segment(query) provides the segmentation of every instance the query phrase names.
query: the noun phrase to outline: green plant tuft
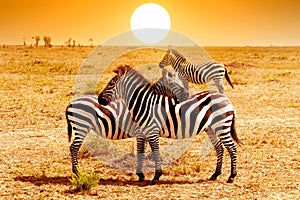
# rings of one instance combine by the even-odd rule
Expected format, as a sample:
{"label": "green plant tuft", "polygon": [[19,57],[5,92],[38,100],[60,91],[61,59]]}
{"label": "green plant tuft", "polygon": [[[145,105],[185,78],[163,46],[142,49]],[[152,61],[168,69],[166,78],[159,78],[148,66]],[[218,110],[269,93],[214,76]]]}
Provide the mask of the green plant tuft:
{"label": "green plant tuft", "polygon": [[88,191],[89,190],[93,187],[97,185],[100,179],[99,175],[98,175],[93,171],[89,174],[84,173],[79,167],[77,167],[78,175],[79,176],[73,175],[75,176],[70,179],[69,179],[72,184],[72,187],[76,190],[74,191],[79,191],[79,192],[84,190]]}

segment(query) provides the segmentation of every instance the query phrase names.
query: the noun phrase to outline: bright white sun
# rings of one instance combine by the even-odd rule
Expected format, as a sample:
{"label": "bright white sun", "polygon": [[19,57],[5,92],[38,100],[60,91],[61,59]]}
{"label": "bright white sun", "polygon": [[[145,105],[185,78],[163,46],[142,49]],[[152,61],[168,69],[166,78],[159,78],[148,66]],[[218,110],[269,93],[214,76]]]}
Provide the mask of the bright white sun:
{"label": "bright white sun", "polygon": [[152,3],[148,3],[142,5],[137,8],[136,8],[131,17],[130,25],[133,33],[137,39],[144,43],[148,43],[149,44],[153,43],[157,43],[161,41],[167,36],[170,29],[171,22],[170,17],[167,11],[161,6],[157,4]]}

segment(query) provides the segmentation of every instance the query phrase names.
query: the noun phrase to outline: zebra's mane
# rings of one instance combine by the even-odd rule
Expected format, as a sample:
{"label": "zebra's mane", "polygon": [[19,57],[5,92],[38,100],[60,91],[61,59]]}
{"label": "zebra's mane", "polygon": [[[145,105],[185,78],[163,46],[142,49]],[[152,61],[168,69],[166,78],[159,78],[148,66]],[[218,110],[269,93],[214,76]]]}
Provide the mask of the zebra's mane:
{"label": "zebra's mane", "polygon": [[176,50],[174,49],[169,49],[170,52],[175,55],[182,57],[185,57],[183,55]]}
{"label": "zebra's mane", "polygon": [[[140,72],[128,65],[119,65],[116,70],[113,70],[120,76],[127,76],[134,77],[139,80],[139,83],[143,86],[141,87],[146,87],[151,89],[151,91],[157,94],[160,93],[157,91],[157,87],[163,87],[167,90],[170,90],[172,93],[172,95],[170,95],[170,98],[178,96],[169,88],[168,88],[166,84],[168,77],[166,76],[170,76],[170,75],[168,71],[165,68],[165,72],[163,69],[162,79],[161,77],[157,82],[151,82],[143,76]],[[170,77],[168,78],[171,79]],[[172,83],[175,84],[177,83]]]}
{"label": "zebra's mane", "polygon": [[125,76],[131,75],[129,76],[139,77],[139,81],[144,84],[151,84],[149,80],[148,80],[140,73],[135,69],[130,66],[131,65],[126,64],[125,65],[121,65],[117,67],[114,71],[116,73],[121,77],[122,76],[127,75]]}
{"label": "zebra's mane", "polygon": [[[157,85],[157,82],[151,82],[147,79],[138,71],[132,68],[130,69],[126,72],[126,75],[134,76],[134,77],[138,78],[140,83],[142,83],[143,87],[148,87],[146,88],[150,87],[152,91],[155,91],[153,92],[157,93],[156,89]],[[162,77],[158,82],[167,81],[166,79]],[[167,87],[162,84],[160,85],[165,87]]]}
{"label": "zebra's mane", "polygon": [[176,50],[174,49],[169,49],[169,50],[174,56],[178,58],[178,57],[182,59],[181,60],[187,63],[191,63],[184,57],[186,56],[184,56]]}

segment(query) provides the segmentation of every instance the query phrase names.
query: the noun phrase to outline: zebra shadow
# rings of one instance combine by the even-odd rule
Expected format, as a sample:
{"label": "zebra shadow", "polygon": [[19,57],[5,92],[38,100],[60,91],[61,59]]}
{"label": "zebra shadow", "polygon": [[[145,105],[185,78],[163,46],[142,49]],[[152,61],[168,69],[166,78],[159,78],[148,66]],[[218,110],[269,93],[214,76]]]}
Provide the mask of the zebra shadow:
{"label": "zebra shadow", "polygon": [[[107,185],[116,186],[126,186],[130,185],[137,186],[146,186],[153,185],[151,181],[152,180],[146,180],[143,182],[139,182],[136,180],[127,180],[113,179],[109,178],[107,179],[101,179],[98,184],[98,185],[102,185],[107,186]],[[207,179],[200,179],[195,181],[179,180],[163,180],[163,179],[154,185],[164,185],[183,184],[198,184],[212,182]]]}
{"label": "zebra shadow", "polygon": [[16,181],[29,182],[37,186],[53,184],[56,185],[70,185],[70,181],[69,180],[71,177],[56,176],[52,177],[47,176],[43,175],[39,176],[18,176],[13,179]]}
{"label": "zebra shadow", "polygon": [[[39,176],[34,175],[36,176],[18,176],[14,178],[15,181],[28,182],[33,184],[37,186],[47,185],[51,184],[56,185],[71,185],[70,180],[68,180],[72,177],[55,176],[51,177],[43,175]],[[152,184],[151,180],[146,180],[143,182],[139,182],[136,180],[132,180],[118,179],[112,178],[102,179],[102,177],[99,181],[98,185],[101,185],[105,186],[109,185],[114,186],[126,186],[130,185],[137,186],[147,186],[152,185]],[[161,185],[168,184],[166,185],[179,184],[195,184],[211,182],[207,179],[202,179],[190,181],[188,180],[163,180],[163,179],[156,183],[156,185]]]}

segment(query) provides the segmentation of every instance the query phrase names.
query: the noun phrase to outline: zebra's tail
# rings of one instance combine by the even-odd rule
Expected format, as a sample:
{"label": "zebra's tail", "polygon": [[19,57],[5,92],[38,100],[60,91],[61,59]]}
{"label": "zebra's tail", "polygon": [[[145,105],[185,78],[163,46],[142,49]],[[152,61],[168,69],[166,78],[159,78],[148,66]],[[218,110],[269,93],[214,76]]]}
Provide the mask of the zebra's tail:
{"label": "zebra's tail", "polygon": [[234,87],[229,76],[227,68],[225,66],[225,77],[227,81],[230,85],[232,88],[233,90],[234,88]]}
{"label": "zebra's tail", "polygon": [[68,137],[69,143],[71,141],[72,133],[72,126],[69,119],[68,120],[68,115],[66,111],[67,128],[68,133]]}
{"label": "zebra's tail", "polygon": [[241,146],[245,144],[238,138],[236,131],[235,122],[235,113],[233,113],[233,117],[230,131],[231,136],[233,139],[233,140],[237,142],[237,144]]}

